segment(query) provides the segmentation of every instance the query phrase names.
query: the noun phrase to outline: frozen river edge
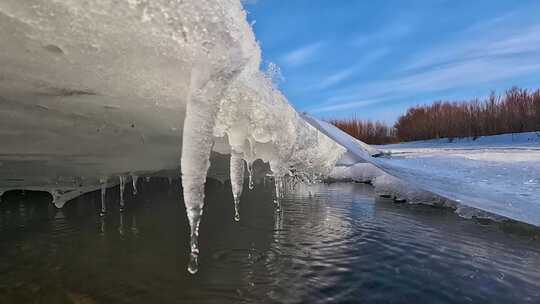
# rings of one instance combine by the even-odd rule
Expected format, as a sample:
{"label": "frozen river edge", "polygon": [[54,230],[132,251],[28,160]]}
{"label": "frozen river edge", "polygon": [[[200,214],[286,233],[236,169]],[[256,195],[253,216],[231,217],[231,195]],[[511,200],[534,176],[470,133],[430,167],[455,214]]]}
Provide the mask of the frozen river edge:
{"label": "frozen river edge", "polygon": [[507,220],[516,221],[540,227],[540,179],[538,175],[540,171],[540,136],[535,132],[480,137],[476,140],[459,139],[450,144],[447,139],[397,144],[376,147],[380,150],[365,150],[365,145],[331,125],[307,116],[308,121],[322,129],[325,133],[348,149],[346,154],[351,154],[362,161],[355,164],[346,163],[338,165],[331,175],[334,180],[350,180],[372,183],[380,194],[393,197],[397,200],[449,207],[456,210],[459,215],[468,218],[487,218],[498,221]]}
{"label": "frozen river edge", "polygon": [[[540,226],[540,211],[535,202],[536,196],[514,202],[511,192],[494,193],[449,179],[401,166],[391,159],[371,157],[378,154],[366,144],[349,145],[350,140],[308,122],[298,114],[272,82],[272,72],[261,72],[261,52],[239,0],[181,1],[107,1],[79,3],[67,0],[34,3],[8,0],[0,3],[0,39],[5,47],[0,54],[0,143],[0,192],[16,189],[48,191],[57,207],[82,194],[100,189],[103,198],[108,188],[119,184],[122,191],[129,182],[135,185],[139,177],[172,170],[181,174],[184,200],[191,230],[191,255],[190,272],[197,272],[198,228],[204,209],[204,185],[213,155],[231,155],[228,170],[236,206],[240,204],[244,175],[251,179],[254,161],[261,160],[268,166],[275,184],[275,203],[278,211],[286,177],[298,181],[317,182],[329,176],[337,163],[341,169],[359,168],[359,163],[370,163],[393,176],[463,205]],[[377,189],[396,184],[377,177],[374,182]],[[107,214],[107,207],[102,199],[101,215]],[[119,201],[124,209],[122,194]]]}

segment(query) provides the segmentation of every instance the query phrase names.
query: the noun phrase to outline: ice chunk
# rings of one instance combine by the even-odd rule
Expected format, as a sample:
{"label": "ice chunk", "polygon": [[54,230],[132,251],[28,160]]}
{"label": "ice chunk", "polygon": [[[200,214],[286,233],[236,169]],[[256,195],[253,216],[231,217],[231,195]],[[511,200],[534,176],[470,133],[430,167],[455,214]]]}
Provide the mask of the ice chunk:
{"label": "ice chunk", "polygon": [[363,162],[365,163],[357,163],[353,165],[349,166],[336,166],[328,176],[330,180],[345,181],[352,181],[364,183],[370,183],[378,177],[386,174],[386,173],[372,164]]}

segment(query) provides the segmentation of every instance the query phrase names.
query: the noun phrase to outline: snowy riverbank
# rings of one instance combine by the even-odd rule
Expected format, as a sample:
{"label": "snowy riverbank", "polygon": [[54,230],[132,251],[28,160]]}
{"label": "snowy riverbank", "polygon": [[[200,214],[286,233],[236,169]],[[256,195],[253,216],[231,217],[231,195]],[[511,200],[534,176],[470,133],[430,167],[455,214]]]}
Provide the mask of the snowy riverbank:
{"label": "snowy riverbank", "polygon": [[444,141],[431,141],[399,144],[378,147],[391,153],[391,156],[379,161],[384,167],[394,172],[399,171],[401,176],[405,176],[436,193],[475,208],[509,218],[535,225],[540,227],[540,141],[535,133],[522,133],[480,137],[476,141],[464,140],[457,140],[452,143],[444,143]]}
{"label": "snowy riverbank", "polygon": [[[402,199],[414,202],[441,204],[455,208],[460,215],[467,217],[478,216],[495,218],[502,217],[540,226],[540,138],[536,132],[509,134],[481,137],[476,140],[468,139],[457,139],[450,143],[447,139],[414,142],[374,147],[383,152],[381,157],[374,158],[361,155],[366,163],[360,163],[350,166],[337,166],[331,176],[338,180],[349,179],[362,182],[371,181],[381,194],[389,193],[397,199]],[[342,132],[334,128],[331,133],[331,137],[339,141],[347,137]]]}

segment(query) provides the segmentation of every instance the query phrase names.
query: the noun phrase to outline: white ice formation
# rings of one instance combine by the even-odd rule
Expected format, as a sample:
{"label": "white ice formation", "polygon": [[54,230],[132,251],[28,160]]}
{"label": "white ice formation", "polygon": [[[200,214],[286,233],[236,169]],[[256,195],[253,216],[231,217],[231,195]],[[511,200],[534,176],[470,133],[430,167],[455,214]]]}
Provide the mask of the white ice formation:
{"label": "white ice formation", "polygon": [[235,151],[231,151],[230,168],[230,178],[232,191],[233,195],[234,205],[234,220],[239,222],[240,218],[239,209],[240,197],[243,191],[244,175],[245,170],[244,165],[244,161],[241,154]]}
{"label": "white ice formation", "polygon": [[[540,135],[535,133],[510,134],[482,137],[474,141],[463,139],[452,142],[436,140],[406,143],[381,147],[392,152],[392,157],[387,157],[384,153],[364,148],[364,144],[351,137],[328,123],[308,117],[309,121],[347,149],[330,175],[330,179],[373,183],[377,193],[395,200],[449,207],[453,209],[460,215],[467,218],[487,218],[495,220],[508,219],[540,227],[540,184],[538,176],[540,169]],[[375,158],[368,155],[380,156]]]}
{"label": "white ice formation", "polygon": [[102,214],[106,213],[105,189],[118,183],[124,188],[126,175],[132,175],[133,192],[136,193],[137,176],[163,170],[177,169],[180,163],[185,204],[191,229],[191,255],[190,272],[197,272],[197,235],[204,204],[204,186],[213,151],[224,154],[231,154],[234,160],[233,189],[238,202],[241,191],[241,166],[246,162],[251,181],[252,164],[257,159],[268,162],[278,182],[284,174],[302,179],[315,180],[329,173],[344,149],[301,118],[260,69],[261,58],[260,51],[239,0],[192,0],[180,1],[158,0],[111,0],[89,1],[63,0],[0,0],[0,67],[0,142],[0,192],[12,189],[46,190],[52,194],[56,205],[60,207],[71,199],[86,192],[102,189]]}

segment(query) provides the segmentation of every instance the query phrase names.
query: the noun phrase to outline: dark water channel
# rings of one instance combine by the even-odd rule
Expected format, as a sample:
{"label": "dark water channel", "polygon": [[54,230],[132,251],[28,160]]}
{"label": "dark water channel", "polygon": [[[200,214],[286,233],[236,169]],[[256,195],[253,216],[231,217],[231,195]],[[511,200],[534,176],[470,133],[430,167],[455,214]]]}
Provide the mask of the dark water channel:
{"label": "dark water channel", "polygon": [[271,185],[258,184],[253,192],[246,189],[241,202],[241,222],[234,222],[230,186],[210,179],[207,186],[207,201],[201,229],[199,271],[195,276],[187,274],[188,250],[188,226],[177,180],[170,187],[167,180],[154,178],[150,182],[140,181],[139,196],[127,195],[132,189],[126,186],[127,211],[118,213],[118,187],[109,190],[107,196],[110,212],[103,218],[99,216],[99,192],[91,193],[70,202],[60,211],[52,206],[47,195],[29,192],[5,192],[0,208],[0,303],[540,303],[540,241],[537,233],[516,231],[499,224],[462,219],[450,211],[424,206],[410,206],[376,198],[370,185],[343,183],[299,186],[285,195],[282,213],[274,213]]}

